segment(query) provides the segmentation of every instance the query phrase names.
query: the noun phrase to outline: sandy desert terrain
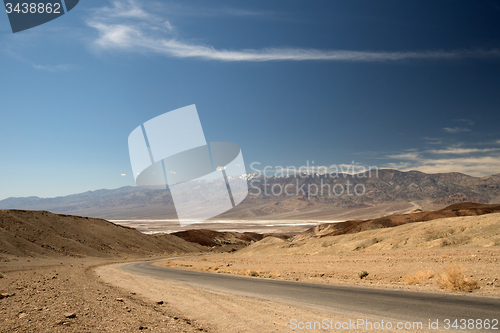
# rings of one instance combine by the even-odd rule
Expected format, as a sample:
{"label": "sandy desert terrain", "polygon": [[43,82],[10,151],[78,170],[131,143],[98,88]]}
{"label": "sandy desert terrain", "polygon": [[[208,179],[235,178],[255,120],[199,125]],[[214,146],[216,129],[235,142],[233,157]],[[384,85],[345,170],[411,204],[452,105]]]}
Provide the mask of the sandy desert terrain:
{"label": "sandy desert terrain", "polygon": [[[172,235],[145,235],[134,229],[118,226],[103,220],[25,211],[0,211],[0,312],[2,320],[0,332],[200,332],[244,332],[263,331],[290,332],[290,318],[349,320],[353,313],[329,312],[319,308],[304,307],[279,301],[257,299],[243,295],[231,295],[174,282],[167,282],[128,273],[119,269],[119,263],[165,258],[157,265],[224,274],[236,274],[259,278],[341,285],[352,285],[370,288],[391,288],[500,297],[500,212],[476,216],[461,216],[426,220],[428,216],[439,217],[450,213],[419,212],[389,219],[402,225],[384,225],[384,219],[364,223],[364,231],[350,231],[333,236],[331,227],[316,227],[292,237],[262,237],[246,234],[203,232],[179,234],[185,239]],[[448,274],[456,274],[467,288],[455,290],[445,283]],[[454,210],[456,214],[483,214],[477,207],[467,212],[462,206]],[[235,246],[242,249],[228,253],[220,253],[221,249],[232,250]],[[195,243],[202,238],[208,246]],[[358,274],[364,271],[368,274],[361,279]],[[456,271],[446,271],[451,265]]]}

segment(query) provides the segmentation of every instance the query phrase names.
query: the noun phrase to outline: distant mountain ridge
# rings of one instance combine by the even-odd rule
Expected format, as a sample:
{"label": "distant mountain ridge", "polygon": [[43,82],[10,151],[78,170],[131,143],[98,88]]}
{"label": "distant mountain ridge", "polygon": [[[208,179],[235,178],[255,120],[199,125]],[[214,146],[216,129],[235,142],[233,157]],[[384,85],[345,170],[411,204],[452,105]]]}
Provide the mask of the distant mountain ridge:
{"label": "distant mountain ridge", "polygon": [[[250,193],[242,203],[233,209],[219,216],[218,218],[239,219],[291,218],[303,214],[334,209],[373,207],[384,204],[407,203],[419,201],[440,207],[459,202],[500,203],[500,174],[484,177],[475,177],[455,172],[449,173],[428,174],[416,171],[405,172],[388,169],[383,169],[373,173],[371,177],[363,177],[359,175],[339,174],[337,178],[319,174],[306,174],[278,177],[253,174],[247,175]],[[168,190],[134,187],[128,186],[110,190],[100,190],[53,198],[28,197],[24,198],[9,198],[0,201],[0,209],[46,210],[55,213],[78,215],[111,219],[175,219],[176,215],[172,198]],[[359,184],[358,189],[364,188],[364,194],[360,196],[344,194],[335,196],[329,188],[347,186],[348,181],[352,186]],[[283,188],[288,185],[289,195],[275,191],[275,196],[270,192],[270,188]],[[323,193],[313,193],[322,186],[326,189]]]}
{"label": "distant mountain ridge", "polygon": [[[4,206],[26,205],[34,207],[56,207],[60,206],[69,209],[68,205],[76,207],[94,204],[103,203],[109,204],[118,203],[117,200],[120,200],[120,204],[124,204],[128,201],[133,198],[136,204],[154,197],[157,201],[159,197],[165,197],[167,201],[163,203],[168,203],[169,192],[165,190],[154,190],[146,188],[129,186],[125,186],[117,189],[104,189],[57,197],[51,198],[42,198],[34,196],[28,197],[12,197],[0,201],[0,209],[10,209]],[[21,207],[11,208],[16,209]]]}

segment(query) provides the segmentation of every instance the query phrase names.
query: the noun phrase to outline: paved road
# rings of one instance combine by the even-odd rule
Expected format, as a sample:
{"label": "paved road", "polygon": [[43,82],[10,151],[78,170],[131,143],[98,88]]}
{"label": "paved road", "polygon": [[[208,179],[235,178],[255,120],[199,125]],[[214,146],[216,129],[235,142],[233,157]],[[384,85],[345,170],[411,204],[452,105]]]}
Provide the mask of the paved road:
{"label": "paved road", "polygon": [[[439,326],[443,329],[444,319],[495,319],[500,321],[500,298],[484,297],[458,294],[418,292],[397,290],[373,289],[358,287],[325,285],[254,278],[186,270],[181,270],[151,266],[151,262],[144,262],[124,265],[120,268],[131,273],[175,281],[202,288],[223,292],[300,305],[351,313],[353,320],[367,316],[377,316],[384,320],[419,321],[423,322],[425,328],[430,318],[433,322],[439,318]],[[495,330],[488,329],[492,332],[500,332],[500,322]],[[462,330],[450,329],[451,332],[457,332]]]}

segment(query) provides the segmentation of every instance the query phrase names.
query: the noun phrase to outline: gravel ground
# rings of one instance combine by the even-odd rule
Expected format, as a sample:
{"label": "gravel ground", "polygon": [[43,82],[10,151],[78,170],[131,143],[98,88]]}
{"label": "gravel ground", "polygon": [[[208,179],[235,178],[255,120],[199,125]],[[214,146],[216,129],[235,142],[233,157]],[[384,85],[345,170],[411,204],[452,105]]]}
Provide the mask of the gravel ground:
{"label": "gravel ground", "polygon": [[151,300],[105,283],[94,274],[93,268],[111,262],[110,260],[88,258],[84,259],[61,258],[53,259],[13,258],[5,259],[0,264],[0,271],[3,276],[0,280],[0,332],[200,332],[207,331],[195,322],[184,317],[173,309],[166,299]]}

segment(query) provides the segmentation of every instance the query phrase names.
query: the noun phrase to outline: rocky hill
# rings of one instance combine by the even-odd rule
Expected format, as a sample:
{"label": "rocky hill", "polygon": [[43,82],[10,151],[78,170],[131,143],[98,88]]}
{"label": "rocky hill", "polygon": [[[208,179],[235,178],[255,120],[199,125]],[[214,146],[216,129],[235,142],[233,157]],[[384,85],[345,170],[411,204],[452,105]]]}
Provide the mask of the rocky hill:
{"label": "rocky hill", "polygon": [[355,220],[336,223],[330,223],[320,224],[305,231],[291,238],[292,241],[298,241],[313,238],[319,238],[329,236],[335,236],[355,233],[370,230],[394,227],[410,223],[430,221],[444,218],[464,216],[476,216],[500,212],[500,204],[491,205],[487,204],[467,203],[460,203],[451,205],[443,209],[435,211],[419,211],[412,213],[388,216],[380,218],[365,220],[363,221]]}
{"label": "rocky hill", "polygon": [[208,247],[229,245],[239,247],[247,246],[252,242],[260,241],[264,236],[264,235],[256,233],[247,232],[243,233],[231,232],[221,232],[203,229],[197,230],[189,230],[177,232],[170,234],[181,238],[189,242],[196,243],[205,246],[210,246]]}

